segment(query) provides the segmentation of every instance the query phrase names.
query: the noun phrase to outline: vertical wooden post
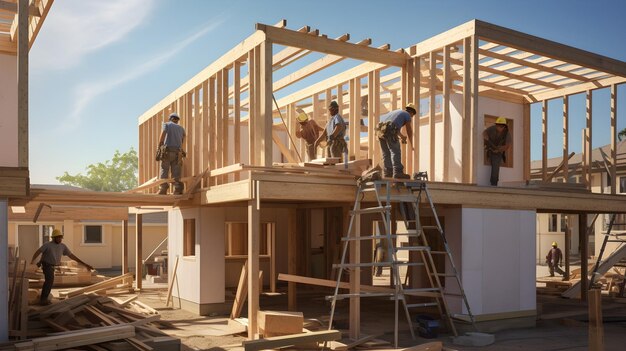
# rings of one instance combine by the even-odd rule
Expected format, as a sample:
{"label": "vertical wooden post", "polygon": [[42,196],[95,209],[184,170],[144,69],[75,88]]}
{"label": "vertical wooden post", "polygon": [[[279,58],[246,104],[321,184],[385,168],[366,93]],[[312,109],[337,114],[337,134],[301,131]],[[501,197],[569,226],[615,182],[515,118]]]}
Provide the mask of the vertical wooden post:
{"label": "vertical wooden post", "polygon": [[[202,158],[202,146],[203,140],[202,136],[203,130],[202,116],[200,114],[200,94],[201,84],[194,89],[194,101],[193,105],[194,115],[193,121],[194,125],[193,143],[192,144],[193,148],[191,151],[192,153],[190,159],[192,162],[192,175],[195,176],[202,173],[204,170],[204,166]],[[188,153],[191,150],[187,150]]]}
{"label": "vertical wooden post", "polygon": [[589,283],[588,282],[588,247],[587,224],[587,214],[583,213],[579,213],[578,216],[579,242],[581,261],[581,278],[580,282],[581,296],[581,301],[586,302]]}
{"label": "vertical wooden post", "polygon": [[526,181],[530,180],[530,173],[531,169],[530,164],[531,156],[530,133],[531,124],[530,113],[530,103],[523,103],[523,125],[523,164],[524,180]]}
{"label": "vertical wooden post", "polygon": [[136,265],[135,269],[136,273],[136,288],[140,290],[142,287],[142,280],[143,274],[142,267],[143,269],[142,246],[142,214],[136,214],[136,224],[135,222],[136,230]]}
{"label": "vertical wooden post", "polygon": [[127,219],[122,221],[122,236],[121,240],[122,244],[122,274],[125,274],[129,272],[128,263],[128,221]]}
{"label": "vertical wooden post", "polygon": [[601,289],[591,289],[589,293],[588,303],[589,313],[589,341],[588,343],[590,351],[604,351],[604,335],[603,328],[602,303]]}
{"label": "vertical wooden post", "polygon": [[429,174],[430,180],[436,180],[435,169],[435,146],[436,148],[435,137],[436,132],[435,125],[435,117],[436,105],[435,101],[436,91],[436,55],[432,50],[429,54],[429,140]]}
{"label": "vertical wooden post", "polygon": [[592,158],[592,96],[592,90],[588,90],[586,93],[586,117],[585,140],[586,153],[585,158],[585,181],[587,189],[591,190],[591,174],[592,164],[591,166]]}
{"label": "vertical wooden post", "polygon": [[[380,70],[376,70],[374,73],[374,93],[372,98],[374,103],[373,108],[374,123],[376,126],[380,119],[380,108],[381,104],[380,97]],[[373,164],[379,163],[381,159],[381,151],[379,143],[377,139],[373,147],[374,153]]]}
{"label": "vertical wooden post", "polygon": [[18,10],[17,49],[18,53],[17,57],[18,67],[17,78],[18,100],[18,166],[27,168],[29,164],[29,140],[28,127],[29,123],[28,119],[29,115],[29,86],[28,82],[29,78],[29,0],[19,0],[18,5]]}
{"label": "vertical wooden post", "polygon": [[[215,129],[216,121],[216,86],[217,80],[216,76],[209,78],[208,86],[209,96],[208,103],[209,109],[208,128],[209,132],[208,145],[208,150],[209,164],[213,170],[217,168],[216,157],[216,127]],[[212,185],[218,184],[215,176],[208,182]]]}
{"label": "vertical wooden post", "polygon": [[472,152],[471,147],[471,122],[472,112],[471,89],[471,61],[472,57],[471,52],[471,37],[468,37],[463,40],[463,93],[463,111],[462,134],[462,156],[461,158],[462,174],[463,183],[470,183],[472,166],[470,161]]}
{"label": "vertical wooden post", "polygon": [[359,88],[360,84],[357,83],[358,79],[351,79],[349,85],[349,97],[350,101],[349,118],[349,129],[345,134],[349,136],[348,155],[349,159],[355,157],[356,153],[354,146],[355,131],[359,128],[358,122],[359,106],[357,91]]}
{"label": "vertical wooden post", "polygon": [[[356,340],[360,337],[360,297],[357,295],[350,298],[349,334],[351,339]],[[355,266],[350,269],[349,281],[351,294],[360,294],[360,277],[361,269]],[[349,260],[351,264],[357,264],[361,262],[360,255],[360,240],[353,240],[349,242]],[[354,237],[360,236],[360,225],[361,217],[359,213],[355,213],[353,232],[348,234]],[[358,202],[355,209],[360,211],[360,202]]]}
{"label": "vertical wooden post", "polygon": [[420,105],[421,101],[420,93],[421,95],[421,80],[422,76],[421,71],[421,57],[416,57],[414,60],[413,70],[414,72],[413,76],[414,80],[414,95],[413,100],[416,107],[416,114],[413,118],[412,122],[413,136],[413,172],[420,172],[420,121],[421,113],[420,115],[421,107]]}
{"label": "vertical wooden post", "polygon": [[[216,74],[216,114],[214,122],[215,130],[215,147],[214,152],[215,161],[214,168],[221,168],[224,166],[223,153],[223,144],[225,137],[222,131],[224,118],[223,113],[224,110],[223,105],[223,95],[228,93],[223,90],[224,84],[223,85],[224,77],[224,70],[219,70]],[[219,176],[216,179],[217,184],[222,184],[221,178],[223,177]]]}
{"label": "vertical wooden post", "polygon": [[273,150],[272,130],[273,120],[273,86],[272,49],[273,45],[271,41],[266,40],[260,44],[260,88],[258,92],[260,92],[260,100],[259,104],[260,112],[260,123],[256,125],[261,138],[259,146],[261,154],[260,157],[260,165],[267,167],[272,166],[273,160],[272,150]]}
{"label": "vertical wooden post", "polygon": [[[241,124],[240,120],[241,114],[240,100],[241,94],[241,88],[240,83],[241,77],[240,64],[237,60],[233,64],[233,108],[234,130],[234,164],[241,163]],[[240,173],[236,172],[234,175],[234,180],[236,181],[240,180]]]}
{"label": "vertical wooden post", "polygon": [[[296,209],[292,207],[287,209],[288,213],[287,224],[287,262],[288,266],[287,268],[288,274],[297,275],[297,252],[298,248],[297,243],[297,237],[296,224],[297,218]],[[288,309],[291,311],[297,311],[297,296],[296,283],[292,282],[288,282]]]}
{"label": "vertical wooden post", "polygon": [[257,47],[248,52],[248,65],[249,87],[248,122],[248,161],[250,165],[259,165],[255,163],[255,144],[256,146],[255,137],[255,124],[257,119],[256,110],[257,101],[256,97],[257,83],[256,79],[257,77],[256,71],[257,71],[256,55]]}
{"label": "vertical wooden post", "polygon": [[545,99],[542,103],[542,181],[546,181],[548,176],[547,171],[547,163],[548,159],[547,154],[548,138],[547,134],[548,120],[548,101]]}
{"label": "vertical wooden post", "polygon": [[[210,135],[211,135],[209,127],[209,105],[208,80],[205,80],[202,84],[202,132],[201,137],[202,141],[201,146],[201,152],[203,159],[202,163],[203,167],[203,172],[207,167],[211,167],[215,166],[209,164],[209,149]],[[208,177],[202,180],[201,188],[202,187],[208,186]],[[236,174],[239,175],[238,171]]]}
{"label": "vertical wooden post", "polygon": [[469,163],[471,166],[471,172],[470,183],[476,183],[478,171],[478,163],[481,158],[479,157],[483,152],[483,143],[481,135],[483,129],[478,119],[479,87],[479,53],[478,37],[474,34],[471,38],[471,91],[471,115],[470,119],[471,133],[470,147],[472,151],[471,154],[471,159]]}
{"label": "vertical wooden post", "polygon": [[451,85],[450,70],[450,48],[447,44],[444,48],[443,59],[443,97],[442,101],[443,123],[443,168],[442,181],[450,181],[449,175],[450,149],[451,130],[450,111],[450,89]]}
{"label": "vertical wooden post", "polygon": [[611,176],[611,194],[616,194],[617,188],[617,154],[617,98],[617,84],[612,84],[610,90],[610,107],[611,143],[611,170],[610,168]]}
{"label": "vertical wooden post", "polygon": [[564,232],[565,241],[564,252],[565,270],[564,279],[569,280],[570,272],[570,265],[571,239],[571,235],[570,216],[565,214],[560,215],[565,217],[565,228],[561,228]]}
{"label": "vertical wooden post", "polygon": [[569,162],[568,158],[569,154],[568,133],[568,125],[569,103],[568,96],[564,96],[563,99],[563,158],[564,162],[563,171],[564,183],[568,183],[569,179]]}
{"label": "vertical wooden post", "polygon": [[259,308],[259,264],[260,242],[260,209],[259,186],[258,181],[253,181],[252,185],[253,189],[253,198],[248,201],[248,274],[247,278],[248,292],[248,339],[255,339],[258,337],[257,324],[257,315]]}
{"label": "vertical wooden post", "polygon": [[[222,111],[221,115],[222,119],[222,130],[217,132],[222,134],[222,167],[230,165],[229,156],[229,145],[231,141],[229,137],[229,127],[230,123],[229,114],[229,69],[224,67],[222,77]],[[229,176],[225,175],[221,177],[222,182],[225,183],[228,181],[228,177]]]}
{"label": "vertical wooden post", "polygon": [[374,94],[375,78],[374,76],[376,72],[374,71],[368,73],[368,122],[368,137],[367,158],[373,160],[374,160],[374,144],[378,142],[378,138],[376,138],[375,133],[375,128],[374,107],[374,102],[375,98]]}
{"label": "vertical wooden post", "polygon": [[268,240],[271,236],[271,240],[270,251],[271,256],[270,257],[270,291],[275,294],[276,290],[276,281],[277,277],[276,270],[276,242],[275,223],[267,223]]}

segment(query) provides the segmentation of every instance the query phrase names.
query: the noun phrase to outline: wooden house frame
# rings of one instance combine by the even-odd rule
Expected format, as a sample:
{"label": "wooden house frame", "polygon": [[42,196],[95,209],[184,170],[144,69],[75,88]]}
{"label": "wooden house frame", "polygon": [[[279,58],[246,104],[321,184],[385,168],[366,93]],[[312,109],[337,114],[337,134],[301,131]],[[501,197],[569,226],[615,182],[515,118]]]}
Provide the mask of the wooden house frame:
{"label": "wooden house frame", "polygon": [[[317,173],[307,167],[286,169],[271,166],[277,161],[300,162],[305,144],[289,137],[295,133],[297,111],[304,110],[320,121],[329,100],[337,100],[340,112],[349,123],[348,158],[355,161],[371,159],[374,164],[380,162],[380,152],[373,130],[381,113],[415,102],[420,116],[413,119],[413,145],[404,146],[402,158],[408,173],[427,170],[434,181],[429,184],[434,200],[439,206],[520,211],[528,215],[544,212],[579,213],[583,224],[586,213],[607,212],[626,212],[626,206],[620,198],[609,195],[504,187],[487,187],[484,178],[482,135],[485,114],[494,114],[506,107],[519,112],[515,119],[518,143],[515,156],[516,172],[507,180],[521,182],[530,180],[530,103],[543,103],[543,179],[547,179],[547,100],[564,99],[563,156],[568,156],[568,96],[584,92],[590,105],[593,89],[611,88],[611,110],[612,154],[615,158],[617,85],[626,82],[626,63],[478,20],[473,20],[408,48],[394,51],[387,46],[372,48],[369,40],[351,44],[347,34],[333,40],[308,27],[297,30],[286,29],[286,20],[273,26],[258,24],[254,33],[159,102],[139,117],[139,182],[149,185],[158,176],[158,164],[153,161],[161,126],[171,112],[177,111],[188,134],[184,148],[189,154],[182,173],[192,186],[193,198],[179,203],[181,210],[238,206],[247,206],[248,234],[248,302],[249,336],[254,338],[259,304],[259,229],[261,207],[282,207],[287,213],[288,257],[289,273],[295,272],[297,228],[296,208],[339,203],[345,216],[355,191],[354,178],[338,173]],[[344,59],[360,60],[364,62],[286,96],[274,99],[275,93]],[[279,79],[274,79],[275,73],[311,52],[323,53],[323,57]],[[350,316],[352,336],[358,336],[358,297]],[[591,142],[591,110],[588,105],[585,151],[589,153]],[[295,292],[295,283],[289,283],[290,292]],[[366,97],[367,116],[362,114]],[[497,106],[489,112],[483,105]]]}

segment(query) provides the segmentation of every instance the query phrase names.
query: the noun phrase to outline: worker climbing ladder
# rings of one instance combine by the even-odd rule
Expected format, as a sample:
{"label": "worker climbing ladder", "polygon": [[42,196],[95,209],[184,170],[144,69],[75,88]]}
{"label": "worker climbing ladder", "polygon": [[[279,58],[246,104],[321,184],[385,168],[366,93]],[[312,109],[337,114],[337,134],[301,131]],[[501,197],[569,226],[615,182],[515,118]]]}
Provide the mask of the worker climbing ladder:
{"label": "worker climbing ladder", "polygon": [[[418,308],[437,307],[442,319],[446,322],[451,332],[456,336],[457,332],[451,317],[445,297],[446,293],[441,284],[441,277],[455,277],[471,322],[475,326],[473,317],[446,239],[429,192],[428,192],[425,174],[419,173],[412,179],[376,180],[359,183],[353,209],[350,213],[350,218],[347,235],[342,238],[344,244],[340,263],[333,265],[333,269],[338,269],[337,282],[333,295],[328,297],[331,302],[329,329],[332,327],[337,301],[348,298],[361,297],[390,297],[395,303],[394,344],[398,345],[399,308],[401,303],[412,337],[415,336],[410,310]],[[367,267],[390,267],[392,292],[374,291],[339,294],[343,270],[349,270],[351,274]],[[386,262],[346,262],[349,244],[356,241],[386,239],[388,256]],[[361,236],[359,232],[361,214],[380,214],[384,233]],[[423,268],[428,277],[429,287],[407,288],[408,272],[418,268]],[[399,203],[407,231],[391,233],[395,227],[392,222],[392,203]],[[442,239],[444,251],[432,251],[425,234],[428,229],[437,230]],[[432,254],[443,254],[448,258],[451,274],[438,272]],[[420,213],[422,201],[435,217],[435,225],[428,227],[421,224]],[[361,205],[366,199],[367,194],[373,194],[373,201],[370,195],[366,200],[374,203],[374,207],[362,208]],[[411,303],[407,300],[407,296],[421,297],[423,301],[430,302]],[[414,262],[409,259],[412,252],[419,254],[422,262]],[[404,260],[397,258],[400,251],[407,252],[408,259]],[[407,276],[402,280],[400,267],[406,267]],[[408,241],[408,245],[400,246],[395,243],[401,240]]]}

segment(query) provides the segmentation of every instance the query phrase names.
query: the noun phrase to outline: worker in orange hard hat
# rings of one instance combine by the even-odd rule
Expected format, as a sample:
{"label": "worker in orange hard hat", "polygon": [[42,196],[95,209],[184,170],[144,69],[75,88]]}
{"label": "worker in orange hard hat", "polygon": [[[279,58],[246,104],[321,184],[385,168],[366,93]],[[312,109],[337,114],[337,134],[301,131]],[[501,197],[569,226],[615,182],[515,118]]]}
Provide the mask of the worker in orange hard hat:
{"label": "worker in orange hard hat", "polygon": [[[404,173],[404,167],[401,161],[401,153],[400,140],[405,144],[407,137],[412,144],[412,135],[413,133],[411,123],[412,117],[417,114],[417,110],[413,102],[406,105],[404,110],[394,110],[380,117],[380,121],[376,128],[376,133],[381,147],[383,166],[383,176],[401,179],[407,179],[411,177]],[[406,136],[401,133],[403,126],[406,132]]]}
{"label": "worker in orange hard hat", "polygon": [[63,233],[58,229],[54,229],[51,235],[52,241],[47,242],[40,247],[33,255],[31,262],[31,264],[34,264],[37,257],[41,254],[41,259],[37,265],[41,267],[44,274],[44,282],[41,293],[40,300],[41,305],[51,304],[48,298],[54,282],[54,267],[61,265],[61,257],[65,255],[86,267],[89,270],[93,270],[93,267],[81,260],[72,253],[66,245],[62,243],[63,237]]}
{"label": "worker in orange hard hat", "polygon": [[315,141],[319,138],[320,134],[324,129],[317,124],[315,120],[309,118],[307,114],[304,111],[300,110],[300,112],[296,119],[299,124],[300,128],[296,132],[296,137],[304,139],[306,143],[306,149],[309,161],[316,159],[316,150]]}
{"label": "worker in orange hard hat", "polygon": [[557,242],[552,242],[552,248],[548,253],[546,257],[546,263],[548,264],[551,277],[554,277],[554,273],[555,271],[561,275],[565,276],[565,272],[559,267],[562,267],[562,259],[563,255],[561,250],[558,247]]}
{"label": "worker in orange hard hat", "polygon": [[506,151],[510,149],[512,142],[512,138],[509,132],[506,118],[502,117],[498,117],[495,122],[495,124],[485,129],[483,133],[484,145],[492,168],[491,169],[490,184],[493,186],[497,186],[499,179],[499,172],[501,164],[506,161]]}

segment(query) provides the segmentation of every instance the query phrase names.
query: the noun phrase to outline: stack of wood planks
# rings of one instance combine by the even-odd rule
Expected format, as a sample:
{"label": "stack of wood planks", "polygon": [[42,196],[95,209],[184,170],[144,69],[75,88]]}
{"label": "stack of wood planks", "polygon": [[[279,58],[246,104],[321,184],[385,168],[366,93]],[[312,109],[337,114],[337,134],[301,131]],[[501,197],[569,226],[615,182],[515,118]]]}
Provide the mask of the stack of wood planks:
{"label": "stack of wood planks", "polygon": [[80,347],[80,349],[97,351],[110,350],[122,351],[127,350],[180,350],[180,340],[170,337],[159,329],[159,327],[168,327],[168,324],[160,321],[160,313],[146,305],[136,301],[137,295],[122,302],[113,298],[90,293],[78,295],[44,307],[28,311],[28,327],[23,336],[30,340],[16,342],[4,346],[0,346],[0,350],[56,350]]}
{"label": "stack of wood planks", "polygon": [[[82,266],[78,265],[75,261],[64,261],[63,265],[55,267],[55,279],[54,283],[55,287],[60,287],[83,286],[92,284],[106,280],[106,277],[95,273],[88,270]],[[27,271],[32,275],[28,277],[37,281],[30,281],[30,288],[42,288],[44,279],[40,269],[33,265],[27,265]]]}
{"label": "stack of wood planks", "polygon": [[65,291],[60,291],[59,295],[62,297],[72,297],[91,292],[98,294],[104,295],[118,293],[123,293],[134,292],[133,285],[133,273],[128,273],[106,280],[81,288]]}

